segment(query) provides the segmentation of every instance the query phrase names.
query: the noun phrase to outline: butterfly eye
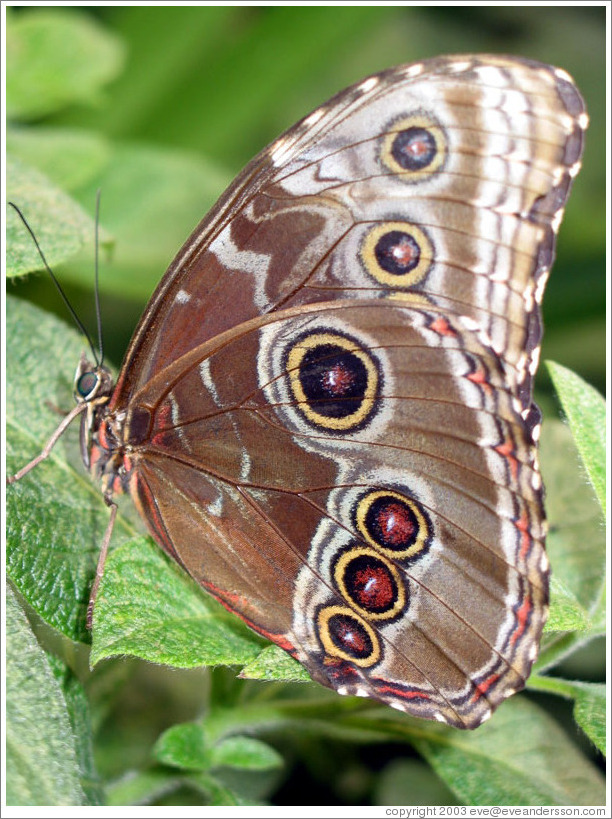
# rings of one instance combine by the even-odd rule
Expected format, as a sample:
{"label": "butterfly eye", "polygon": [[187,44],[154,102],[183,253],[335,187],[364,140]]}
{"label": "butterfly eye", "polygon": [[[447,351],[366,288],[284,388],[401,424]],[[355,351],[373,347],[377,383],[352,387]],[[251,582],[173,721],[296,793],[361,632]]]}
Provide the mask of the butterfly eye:
{"label": "butterfly eye", "polygon": [[75,392],[78,397],[83,400],[86,401],[92,398],[96,391],[100,383],[100,375],[94,371],[84,372],[77,380],[75,387]]}

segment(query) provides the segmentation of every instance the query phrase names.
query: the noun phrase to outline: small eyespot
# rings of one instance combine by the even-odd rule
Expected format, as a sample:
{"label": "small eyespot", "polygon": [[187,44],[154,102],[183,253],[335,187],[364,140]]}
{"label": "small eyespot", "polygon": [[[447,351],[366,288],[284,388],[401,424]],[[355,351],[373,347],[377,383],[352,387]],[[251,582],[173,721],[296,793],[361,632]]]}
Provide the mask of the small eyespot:
{"label": "small eyespot", "polygon": [[359,616],[350,608],[341,606],[328,606],[320,610],[317,619],[318,633],[326,654],[330,657],[346,660],[360,667],[367,668],[377,663],[381,658],[381,647],[375,631],[363,618]]}
{"label": "small eyespot", "polygon": [[360,260],[366,272],[382,285],[393,288],[409,288],[421,282],[431,270],[434,260],[434,246],[423,229],[409,222],[391,221],[377,225],[368,231],[362,241],[359,253]]}
{"label": "small eyespot", "polygon": [[408,595],[407,590],[398,570],[391,562],[373,549],[355,546],[344,550],[335,561],[333,575],[336,586],[347,602],[366,618],[380,620],[388,620],[396,618],[405,611]]}
{"label": "small eyespot", "polygon": [[447,139],[441,126],[430,115],[420,112],[411,115],[392,122],[387,128],[382,141],[380,156],[383,165],[394,173],[403,181],[410,182],[421,181],[443,168],[447,155]]}
{"label": "small eyespot", "polygon": [[433,531],[431,522],[423,507],[413,499],[394,490],[373,490],[364,495],[356,506],[355,519],[356,528],[367,542],[385,555],[395,560],[414,559],[423,556],[429,548]]}

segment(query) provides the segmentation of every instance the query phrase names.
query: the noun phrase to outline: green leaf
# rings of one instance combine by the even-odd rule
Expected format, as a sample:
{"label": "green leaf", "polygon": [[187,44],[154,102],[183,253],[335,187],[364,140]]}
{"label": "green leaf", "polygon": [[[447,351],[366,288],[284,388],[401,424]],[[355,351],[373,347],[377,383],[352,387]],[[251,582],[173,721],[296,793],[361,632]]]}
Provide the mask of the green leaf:
{"label": "green leaf", "polygon": [[282,767],[284,763],[282,758],[277,751],[265,743],[252,737],[244,736],[231,736],[221,741],[211,749],[211,767],[228,767],[253,771],[263,771]]}
{"label": "green leaf", "polygon": [[592,387],[570,370],[550,360],[546,364],[566,416],[581,458],[604,514],[606,513],[606,407],[604,398]]}
{"label": "green leaf", "polygon": [[601,752],[606,754],[606,685],[602,683],[589,683],[581,681],[572,681],[557,677],[540,676],[536,674],[529,679],[529,685],[531,689],[549,692],[575,700],[574,717],[577,723]]}
{"label": "green leaf", "polygon": [[52,670],[62,689],[66,704],[67,712],[75,741],[75,745],[80,773],[80,781],[85,794],[87,804],[96,805],[102,805],[104,795],[94,761],[92,728],[89,705],[83,686],[69,667],[57,657],[50,655],[48,659]]}
{"label": "green leaf", "polygon": [[183,769],[196,771],[205,770],[211,767],[211,752],[207,747],[205,733],[201,725],[192,722],[173,726],[162,734],[156,743],[153,752],[155,759],[163,764]]}
{"label": "green leaf", "polygon": [[575,597],[579,603],[587,612],[592,613],[600,598],[605,562],[605,533],[601,520],[601,513],[590,487],[585,481],[580,468],[575,446],[567,426],[556,420],[548,420],[543,424],[540,445],[541,466],[546,492],[546,507],[549,524],[547,547],[553,574]]}
{"label": "green leaf", "polygon": [[[40,172],[8,153],[7,158],[7,198],[19,207],[33,231],[49,265],[52,269],[62,262],[76,255],[87,242],[92,243],[95,235],[95,223],[78,204]],[[30,272],[42,270],[44,266],[32,238],[21,220],[12,207],[8,206],[6,235],[7,247],[6,266],[7,276],[20,276]]]}
{"label": "green leaf", "polygon": [[[15,126],[7,128],[7,151],[20,159],[23,163],[36,168],[64,190],[71,191],[89,184],[97,184],[102,173],[111,156],[111,143],[99,133],[75,128],[43,127],[22,127]],[[56,213],[48,212],[46,218],[54,218]],[[94,202],[93,197],[88,204]]]}
{"label": "green leaf", "polygon": [[118,75],[123,66],[124,48],[118,38],[105,29],[90,16],[73,10],[50,9],[30,11],[24,14],[7,14],[7,77],[6,90],[7,114],[10,119],[34,119],[57,111],[73,103],[100,104],[102,87]]}
{"label": "green leaf", "polygon": [[253,802],[245,799],[234,790],[218,780],[216,777],[207,773],[190,774],[185,780],[205,794],[208,800],[205,804],[213,806],[243,806],[253,804]]}
{"label": "green leaf", "polygon": [[546,625],[546,632],[586,631],[591,625],[588,613],[580,604],[573,593],[558,579],[553,575],[550,586],[551,596],[550,612]]}
{"label": "green leaf", "polygon": [[201,771],[222,767],[227,767],[255,771],[263,771],[281,767],[283,763],[282,757],[270,746],[255,738],[244,736],[231,736],[222,739],[211,747],[207,747],[206,733],[202,725],[195,723],[185,723],[180,725],[176,725],[164,732],[155,745],[154,755],[158,762],[187,770]]}
{"label": "green leaf", "polygon": [[273,680],[281,682],[311,682],[310,676],[303,666],[291,657],[283,650],[276,646],[267,646],[252,660],[244,666],[239,676],[244,679],[263,680]]}
{"label": "green leaf", "polygon": [[576,691],[575,700],[574,716],[578,725],[583,729],[586,734],[602,753],[606,754],[606,720],[607,688],[604,683],[589,683],[577,681],[573,684]]}
{"label": "green leaf", "polygon": [[241,664],[255,657],[261,648],[261,641],[238,620],[198,587],[178,566],[147,540],[139,539],[122,545],[108,558],[96,601],[91,658],[91,663],[120,654],[129,654],[154,662],[183,667],[225,664]]}
{"label": "green leaf", "polygon": [[[85,612],[98,553],[108,521],[108,512],[99,489],[93,484],[80,462],[78,431],[74,425],[57,443],[48,459],[6,490],[6,533],[7,573],[22,595],[47,623],[71,639],[88,643],[89,637],[85,627]],[[7,474],[13,474],[39,453],[61,418],[47,403],[66,411],[73,405],[71,378],[84,346],[82,339],[61,321],[33,306],[9,296],[6,303],[7,373],[6,407],[7,411],[6,438]],[[133,531],[123,518],[119,516],[114,534],[117,541]]]}
{"label": "green leaf", "polygon": [[[229,175],[215,164],[185,152],[142,145],[125,145],[108,141],[88,132],[63,129],[33,129],[12,129],[9,141],[17,153],[8,166],[9,196],[24,212],[51,267],[66,261],[61,271],[63,283],[70,280],[84,287],[92,287],[95,226],[82,207],[53,183],[66,187],[87,208],[93,208],[98,189],[101,193],[101,217],[104,227],[100,232],[100,244],[109,245],[111,235],[114,241],[112,263],[104,264],[100,278],[101,291],[147,300],[162,276],[164,268],[230,181]],[[11,276],[42,269],[42,263],[31,238],[15,213],[9,212],[9,244],[8,269]]]}
{"label": "green leaf", "polygon": [[[552,593],[551,618],[542,639],[536,670],[540,672],[558,663],[577,649],[604,631],[604,593],[605,539],[601,519],[601,511],[591,489],[582,476],[575,446],[567,426],[555,420],[548,420],[542,427],[540,451],[546,496],[546,505],[549,522],[547,547],[552,569]],[[606,660],[602,655],[602,669]],[[585,614],[589,621],[584,622]]]}
{"label": "green leaf", "polygon": [[441,729],[436,737],[415,740],[415,746],[458,797],[468,805],[605,805],[605,787],[603,778],[598,769],[582,755],[563,729],[542,710],[522,697],[513,697],[502,705],[491,720],[474,732],[466,733]]}
{"label": "green leaf", "polygon": [[[149,299],[167,265],[231,180],[230,175],[218,165],[190,153],[143,144],[125,144],[117,142],[111,144],[111,152],[102,172],[74,193],[84,205],[94,202],[97,188],[101,189],[101,215],[105,226],[116,240],[111,264],[105,265],[100,280],[101,291],[118,293],[127,298]],[[90,284],[91,254],[64,267],[63,275],[81,284]]]}
{"label": "green leaf", "polygon": [[168,769],[156,768],[142,771],[131,771],[120,779],[111,783],[107,788],[107,806],[150,805],[164,796],[176,790],[181,784],[181,777],[175,772],[169,772]]}
{"label": "green leaf", "polygon": [[392,761],[385,767],[376,781],[375,804],[392,806],[403,805],[451,805],[458,804],[452,792],[442,782],[432,769],[420,760],[399,758]]}
{"label": "green leaf", "polygon": [[46,656],[37,643],[26,619],[9,587],[6,594],[6,762],[7,804],[12,806],[87,805],[88,801],[82,789],[74,735],[61,687],[54,675]]}

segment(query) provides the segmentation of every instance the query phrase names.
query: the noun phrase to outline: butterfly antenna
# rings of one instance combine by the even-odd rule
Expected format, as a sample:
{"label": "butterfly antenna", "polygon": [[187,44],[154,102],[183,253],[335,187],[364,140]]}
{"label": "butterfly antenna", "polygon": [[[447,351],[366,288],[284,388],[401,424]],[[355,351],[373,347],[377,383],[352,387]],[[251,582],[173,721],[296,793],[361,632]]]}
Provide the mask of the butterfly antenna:
{"label": "butterfly antenna", "polygon": [[98,366],[102,366],[104,358],[104,352],[101,313],[99,290],[99,224],[101,191],[98,189],[96,195],[95,226],[95,251],[94,256],[95,260],[94,264],[95,268],[95,287],[94,292],[97,327],[98,334],[99,360]]}
{"label": "butterfly antenna", "polygon": [[[18,206],[14,203],[9,201],[8,203],[16,212],[29,233],[37,250],[46,270],[54,283],[64,303],[78,328],[86,338],[97,366],[99,366],[98,356],[93,345],[90,335],[76,313],[62,287],[46,260],[45,256],[33,231],[24,215]],[[97,253],[96,255],[96,283],[97,281]]]}

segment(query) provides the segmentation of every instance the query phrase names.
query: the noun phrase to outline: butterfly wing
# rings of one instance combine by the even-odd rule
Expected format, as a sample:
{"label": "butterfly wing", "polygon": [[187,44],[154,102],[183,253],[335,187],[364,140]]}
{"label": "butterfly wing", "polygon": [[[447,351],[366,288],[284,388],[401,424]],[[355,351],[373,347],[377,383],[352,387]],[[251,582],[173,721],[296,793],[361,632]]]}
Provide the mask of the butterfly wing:
{"label": "butterfly wing", "polygon": [[541,335],[540,302],[554,253],[555,237],[572,181],[579,167],[586,117],[580,95],[565,72],[523,59],[479,56],[459,56],[431,60],[383,72],[345,90],[290,129],[250,163],[184,245],[161,282],[133,338],[112,406],[123,407],[150,378],[199,344],[244,321],[272,311],[301,304],[338,299],[419,293],[428,302],[476,320],[503,359],[524,409],[529,410]]}
{"label": "butterfly wing", "polygon": [[299,659],[316,679],[341,691],[374,697],[415,714],[470,728],[481,723],[505,697],[522,687],[534,660],[547,610],[548,566],[543,548],[545,525],[534,441],[538,414],[530,400],[541,335],[540,304],[565,201],[579,164],[586,118],[581,98],[563,71],[511,57],[446,57],[381,73],[341,93],[281,137],[252,162],[184,246],[159,286],[133,338],[105,421],[126,453],[130,490],[158,542],[222,602]]}
{"label": "butterfly wing", "polygon": [[504,697],[525,685],[547,611],[547,579],[541,487],[534,448],[498,357],[482,333],[466,332],[461,320],[416,302],[353,300],[290,310],[246,324],[193,351],[179,379],[162,394],[154,386],[142,397],[151,414],[150,439],[133,450],[132,493],[158,541],[204,586],[251,625],[299,658],[314,678],[345,693],[369,695],[420,716],[440,719],[461,727],[476,727]]}

